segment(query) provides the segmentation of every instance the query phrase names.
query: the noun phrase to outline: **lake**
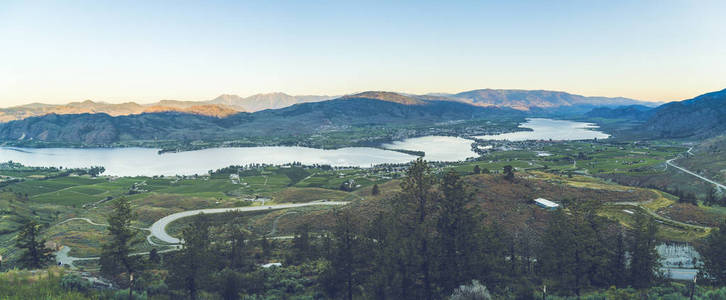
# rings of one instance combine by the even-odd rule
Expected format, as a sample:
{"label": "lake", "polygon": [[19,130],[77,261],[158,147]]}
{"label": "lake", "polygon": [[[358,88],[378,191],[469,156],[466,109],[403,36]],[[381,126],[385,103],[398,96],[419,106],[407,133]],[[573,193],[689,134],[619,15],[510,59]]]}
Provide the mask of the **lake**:
{"label": "lake", "polygon": [[523,124],[518,127],[523,128],[529,128],[533,131],[522,131],[493,135],[476,136],[476,138],[487,140],[505,140],[514,141],[537,140],[554,140],[558,141],[569,140],[605,139],[611,136],[596,130],[598,126],[591,123],[578,122],[563,120],[558,120],[539,118],[530,118]]}
{"label": "lake", "polygon": [[186,152],[158,154],[158,149],[144,148],[100,148],[96,149],[52,148],[33,149],[29,148],[0,148],[0,161],[6,162],[11,160],[29,166],[47,166],[75,168],[95,166],[103,166],[107,169],[104,175],[121,176],[186,175],[205,174],[210,170],[223,168],[232,165],[244,165],[253,163],[270,164],[282,164],[296,162],[307,164],[327,164],[333,166],[348,166],[369,167],[376,164],[389,163],[404,163],[414,160],[416,156],[393,151],[364,147],[344,148],[333,150],[328,150],[300,147],[279,147],[215,148]]}
{"label": "lake", "polygon": [[421,151],[425,152],[425,159],[429,161],[455,161],[464,160],[471,157],[478,157],[477,153],[471,151],[472,140],[457,137],[443,136],[424,136],[426,137],[411,138],[382,145],[383,148],[390,149],[396,149],[416,151]]}
{"label": "lake", "polygon": [[[105,175],[120,176],[186,175],[205,174],[210,170],[218,169],[233,165],[245,165],[254,163],[267,164],[282,164],[296,162],[308,165],[319,164],[339,166],[370,167],[374,165],[388,163],[406,163],[417,158],[416,156],[389,150],[367,147],[353,147],[329,150],[300,147],[275,146],[270,147],[216,148],[158,155],[158,149],[144,148],[102,148],[90,149],[68,148],[0,148],[0,161],[14,161],[29,166],[47,166],[77,168],[103,165],[106,169]],[[479,138],[518,140],[537,139],[567,140],[578,139],[607,138],[607,134],[593,130],[597,126],[587,123],[536,118],[527,120],[521,127],[534,129],[534,131],[509,133]],[[383,144],[381,148],[417,151],[423,151],[427,161],[458,161],[478,156],[471,148],[472,141],[464,138],[444,136],[426,136]]]}

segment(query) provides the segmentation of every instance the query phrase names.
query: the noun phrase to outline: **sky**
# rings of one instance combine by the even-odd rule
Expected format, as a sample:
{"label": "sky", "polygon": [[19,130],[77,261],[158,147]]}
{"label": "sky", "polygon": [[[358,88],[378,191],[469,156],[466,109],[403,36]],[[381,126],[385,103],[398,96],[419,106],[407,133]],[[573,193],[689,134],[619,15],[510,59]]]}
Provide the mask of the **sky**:
{"label": "sky", "polygon": [[131,101],[146,103],[165,99],[188,100],[209,100],[221,94],[249,95],[270,92],[297,94],[339,95],[369,90],[382,90],[412,93],[453,92],[484,88],[557,90],[590,96],[621,96],[650,101],[675,101],[726,88],[726,27],[723,20],[726,1],[417,1],[252,1],[24,1],[0,0],[0,107],[36,102],[63,103],[88,99],[115,103]]}

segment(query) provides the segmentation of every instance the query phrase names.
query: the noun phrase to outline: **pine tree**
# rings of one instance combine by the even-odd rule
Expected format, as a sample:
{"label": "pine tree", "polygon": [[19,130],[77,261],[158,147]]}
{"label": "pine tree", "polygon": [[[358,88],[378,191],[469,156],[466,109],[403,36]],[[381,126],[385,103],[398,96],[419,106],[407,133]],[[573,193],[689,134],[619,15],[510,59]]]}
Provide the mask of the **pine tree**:
{"label": "pine tree", "polygon": [[330,267],[325,273],[324,278],[327,293],[334,298],[341,298],[352,300],[358,286],[364,282],[366,275],[367,258],[362,237],[360,237],[356,226],[357,222],[350,210],[336,211],[336,223],[333,231],[332,248],[330,258]]}
{"label": "pine tree", "polygon": [[717,192],[716,188],[712,188],[706,196],[705,200],[704,201],[704,205],[711,206],[717,204],[718,201]]}
{"label": "pine tree", "polygon": [[657,232],[657,227],[650,217],[639,211],[636,215],[630,247],[631,258],[629,270],[630,272],[630,281],[635,288],[645,288],[649,287],[656,281],[659,268],[659,256],[655,248],[656,244],[655,236]]}
{"label": "pine tree", "polygon": [[622,275],[627,274],[627,244],[625,238],[625,233],[621,231],[617,233],[617,237],[613,253],[613,257],[610,263],[610,276],[612,276],[612,282],[618,287],[626,287],[626,278]]}
{"label": "pine tree", "polygon": [[437,247],[439,252],[436,261],[438,265],[438,281],[447,294],[460,285],[465,283],[474,277],[472,267],[476,261],[475,255],[477,255],[476,230],[481,227],[474,217],[474,210],[469,206],[473,199],[472,194],[466,190],[464,183],[456,172],[450,170],[444,177],[440,186],[443,194],[439,206],[439,211],[437,224]]}
{"label": "pine tree", "polygon": [[722,221],[718,229],[713,231],[706,240],[705,244],[700,251],[704,263],[701,269],[701,275],[708,280],[712,281],[715,285],[722,286],[726,285],[726,221]]}
{"label": "pine tree", "polygon": [[312,253],[310,238],[310,225],[306,223],[299,226],[295,229],[294,237],[292,243],[292,251],[291,256],[287,259],[292,264],[298,264],[306,261],[311,258],[311,251]]}
{"label": "pine tree", "polygon": [[514,169],[511,165],[507,165],[503,167],[504,171],[504,178],[509,181],[513,181],[515,177],[514,174]]}
{"label": "pine tree", "polygon": [[380,193],[380,189],[378,185],[379,184],[374,184],[373,188],[372,186],[371,194],[374,195],[379,195]]}
{"label": "pine tree", "polygon": [[37,269],[42,268],[51,263],[53,259],[52,250],[45,247],[46,240],[40,238],[40,224],[33,220],[31,220],[22,226],[17,236],[16,246],[20,249],[24,249],[19,260],[21,266],[30,269]]}
{"label": "pine tree", "polygon": [[156,248],[153,248],[149,253],[149,257],[148,259],[151,264],[158,264],[161,262],[161,258]]}
{"label": "pine tree", "polygon": [[401,183],[402,190],[396,199],[399,217],[402,222],[401,226],[408,229],[407,236],[402,240],[408,240],[411,247],[404,248],[410,253],[403,252],[404,256],[409,255],[403,262],[412,268],[408,269],[404,264],[404,272],[410,272],[414,276],[409,278],[414,286],[412,292],[420,292],[420,297],[429,300],[434,299],[433,256],[433,228],[436,209],[435,205],[439,197],[438,193],[433,189],[436,182],[428,163],[419,157],[410,167],[407,172],[407,176]]}
{"label": "pine tree", "polygon": [[140,268],[139,256],[130,256],[132,241],[136,235],[137,231],[131,227],[131,223],[135,216],[132,212],[130,202],[125,198],[119,198],[112,203],[113,207],[113,211],[107,220],[109,227],[110,241],[102,246],[102,250],[100,262],[101,268],[101,273],[112,277],[117,276],[124,272],[129,279],[128,286],[134,285],[131,279],[134,272]]}
{"label": "pine tree", "polygon": [[224,225],[224,240],[227,242],[220,245],[222,248],[220,252],[223,253],[226,263],[224,264],[235,271],[249,271],[253,265],[248,259],[250,250],[247,244],[252,237],[251,233],[243,228],[238,222],[232,222]]}
{"label": "pine tree", "polygon": [[204,213],[194,217],[193,223],[184,228],[182,232],[183,242],[181,250],[175,253],[168,266],[169,274],[166,280],[168,285],[172,288],[182,289],[186,291],[192,300],[197,299],[198,293],[203,287],[210,272],[210,240],[209,223]]}

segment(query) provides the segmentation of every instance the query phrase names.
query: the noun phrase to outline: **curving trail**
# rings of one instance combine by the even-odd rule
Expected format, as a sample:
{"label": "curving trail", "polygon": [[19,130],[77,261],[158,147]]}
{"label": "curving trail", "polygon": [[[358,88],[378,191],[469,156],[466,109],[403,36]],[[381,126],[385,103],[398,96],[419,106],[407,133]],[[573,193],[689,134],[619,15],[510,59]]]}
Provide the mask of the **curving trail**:
{"label": "curving trail", "polygon": [[200,214],[201,213],[209,214],[229,212],[235,211],[240,212],[259,211],[281,209],[293,208],[309,206],[324,205],[330,205],[337,206],[349,204],[348,202],[309,202],[311,203],[288,204],[257,206],[230,208],[206,209],[186,211],[169,215],[155,222],[150,228],[151,234],[146,238],[150,241],[152,236],[168,244],[180,244],[181,240],[170,235],[166,232],[166,228],[170,223],[179,219]]}
{"label": "curving trail", "polygon": [[88,218],[70,218],[56,224],[56,225],[60,225],[73,221],[77,220],[84,221],[92,225],[105,227],[109,226],[108,224],[104,224],[96,223],[91,220]]}
{"label": "curving trail", "polygon": [[[91,220],[88,218],[69,218],[54,225],[61,225],[69,222],[78,220],[80,221],[84,221],[90,224],[96,226],[100,226],[107,227],[110,225],[106,224],[96,223]],[[139,230],[143,230],[148,231],[151,229],[147,228],[143,228],[139,227],[131,226],[131,228]]]}

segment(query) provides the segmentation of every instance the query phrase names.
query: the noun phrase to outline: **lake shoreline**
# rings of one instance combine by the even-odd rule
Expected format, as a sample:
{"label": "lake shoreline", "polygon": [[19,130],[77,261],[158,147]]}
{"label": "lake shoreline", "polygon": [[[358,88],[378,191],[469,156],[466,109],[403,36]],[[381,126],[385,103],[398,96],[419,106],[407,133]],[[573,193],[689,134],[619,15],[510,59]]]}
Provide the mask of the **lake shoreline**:
{"label": "lake shoreline", "polygon": [[[70,168],[81,168],[95,166],[103,166],[107,169],[104,175],[117,176],[191,175],[196,174],[205,174],[209,171],[234,165],[264,164],[273,165],[283,165],[293,163],[309,165],[329,165],[335,167],[356,167],[367,168],[383,164],[405,164],[420,157],[429,161],[442,162],[464,161],[481,157],[481,153],[475,151],[477,140],[470,135],[427,135],[429,136],[407,137],[386,143],[381,139],[375,142],[369,141],[367,146],[340,147],[331,149],[310,147],[298,145],[271,145],[259,146],[247,144],[239,146],[229,143],[216,147],[203,147],[203,145],[189,145],[196,148],[185,151],[145,147],[75,147],[33,148],[0,146],[0,160],[7,161],[11,160],[30,166],[48,166]],[[527,119],[526,123],[520,124],[519,131],[503,133],[495,136],[520,135],[553,135],[572,132],[572,128],[580,128],[586,134],[606,135],[588,123],[546,119]],[[588,139],[589,136],[573,136],[578,139]],[[537,122],[546,123],[542,131]],[[350,144],[365,144],[359,142]]]}

